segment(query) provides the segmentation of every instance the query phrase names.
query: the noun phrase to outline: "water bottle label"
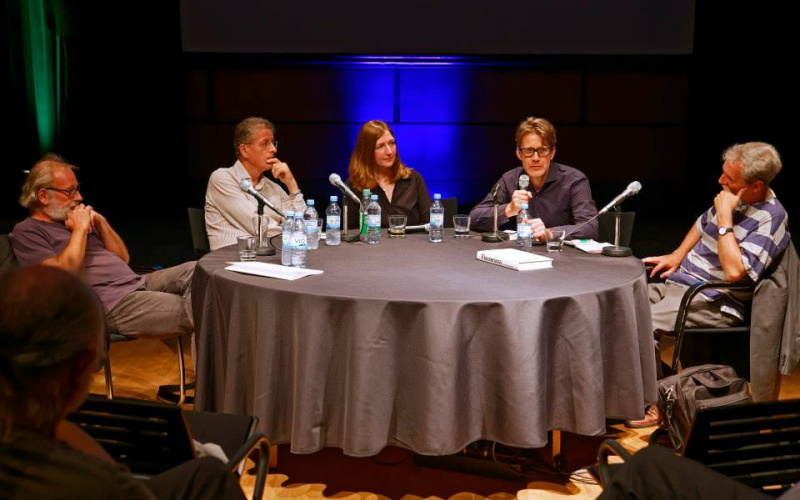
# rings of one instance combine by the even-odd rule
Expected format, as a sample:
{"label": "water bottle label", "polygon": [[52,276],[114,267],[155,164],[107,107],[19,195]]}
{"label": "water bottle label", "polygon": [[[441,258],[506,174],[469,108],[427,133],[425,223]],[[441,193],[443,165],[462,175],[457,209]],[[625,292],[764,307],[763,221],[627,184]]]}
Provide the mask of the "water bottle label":
{"label": "water bottle label", "polygon": [[308,219],[306,222],[306,230],[307,234],[314,234],[318,232],[317,220],[315,219]]}
{"label": "water bottle label", "polygon": [[291,239],[291,243],[293,248],[298,249],[305,249],[307,246],[307,239],[305,234],[294,234]]}
{"label": "water bottle label", "polygon": [[531,226],[528,224],[519,224],[518,227],[518,237],[521,238],[530,238],[531,236]]}
{"label": "water bottle label", "polygon": [[328,216],[326,222],[327,226],[326,226],[328,230],[332,229],[336,230],[340,229],[340,216]]}
{"label": "water bottle label", "polygon": [[378,214],[371,214],[367,216],[367,226],[375,228],[376,227],[380,227],[381,220],[381,216]]}
{"label": "water bottle label", "polygon": [[291,234],[286,232],[285,231],[282,235],[282,241],[283,247],[290,247],[291,245]]}
{"label": "water bottle label", "polygon": [[430,219],[430,225],[433,226],[438,227],[442,227],[444,223],[444,214],[431,214]]}

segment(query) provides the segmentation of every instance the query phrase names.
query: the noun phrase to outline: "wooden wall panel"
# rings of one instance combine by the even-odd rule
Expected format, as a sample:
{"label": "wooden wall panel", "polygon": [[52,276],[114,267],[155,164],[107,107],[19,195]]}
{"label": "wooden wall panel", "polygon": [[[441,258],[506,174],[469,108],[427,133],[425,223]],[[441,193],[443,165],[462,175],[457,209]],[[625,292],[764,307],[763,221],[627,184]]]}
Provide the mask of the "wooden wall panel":
{"label": "wooden wall panel", "polygon": [[[242,71],[238,70],[216,71],[214,82],[214,117],[219,120],[237,122],[249,116],[264,116],[276,122],[361,122],[376,118],[392,120],[394,108],[394,78],[392,70],[320,68],[311,67],[284,68]],[[369,103],[377,103],[378,109],[371,105],[367,111],[361,104],[366,94],[370,94]]]}
{"label": "wooden wall panel", "polygon": [[478,69],[434,69],[401,71],[399,93],[400,121],[427,123],[516,123],[530,115],[543,116],[555,122],[575,122],[580,119],[581,79],[579,72],[559,72],[482,68]]}
{"label": "wooden wall panel", "polygon": [[587,79],[586,118],[588,123],[657,124],[685,124],[688,119],[690,78],[688,74],[680,73],[639,73],[621,72],[590,74]]}

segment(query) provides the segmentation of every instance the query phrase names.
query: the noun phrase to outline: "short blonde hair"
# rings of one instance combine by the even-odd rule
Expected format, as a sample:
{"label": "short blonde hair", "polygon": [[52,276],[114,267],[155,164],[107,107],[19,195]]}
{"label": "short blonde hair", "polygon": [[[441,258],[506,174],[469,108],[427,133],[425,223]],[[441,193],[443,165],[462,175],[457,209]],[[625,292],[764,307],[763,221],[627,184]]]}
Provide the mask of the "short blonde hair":
{"label": "short blonde hair", "polygon": [[516,131],[516,142],[518,147],[525,136],[531,133],[535,133],[541,137],[544,146],[551,148],[555,148],[557,140],[555,128],[551,122],[544,118],[539,118],[530,116],[518,124]]}
{"label": "short blonde hair", "polygon": [[726,149],[722,156],[724,161],[737,162],[741,163],[743,179],[747,184],[751,184],[757,180],[760,180],[769,185],[782,168],[782,164],[780,156],[774,146],[763,142],[750,142],[741,144],[735,144]]}

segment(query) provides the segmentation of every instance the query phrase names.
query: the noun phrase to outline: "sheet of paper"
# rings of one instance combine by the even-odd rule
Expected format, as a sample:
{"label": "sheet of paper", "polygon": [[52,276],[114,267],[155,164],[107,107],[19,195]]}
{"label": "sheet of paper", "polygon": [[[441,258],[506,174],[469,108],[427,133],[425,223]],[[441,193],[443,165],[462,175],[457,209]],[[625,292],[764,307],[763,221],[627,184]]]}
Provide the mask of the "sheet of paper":
{"label": "sheet of paper", "polygon": [[322,274],[323,270],[319,270],[304,268],[299,268],[291,267],[275,264],[259,262],[229,262],[230,265],[224,269],[231,271],[260,276],[288,280],[294,280],[311,275]]}

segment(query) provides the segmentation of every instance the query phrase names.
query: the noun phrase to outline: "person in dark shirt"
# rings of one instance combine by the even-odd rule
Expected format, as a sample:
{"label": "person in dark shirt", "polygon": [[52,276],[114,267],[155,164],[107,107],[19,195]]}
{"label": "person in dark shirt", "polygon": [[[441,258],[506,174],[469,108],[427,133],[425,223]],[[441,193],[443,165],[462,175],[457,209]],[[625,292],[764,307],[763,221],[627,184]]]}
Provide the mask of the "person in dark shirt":
{"label": "person in dark shirt", "polygon": [[76,425],[66,420],[68,413],[80,407],[85,399],[93,374],[101,364],[105,349],[104,307],[94,292],[74,275],[53,266],[34,265],[5,273],[0,277],[0,497],[7,499],[52,498],[65,499],[232,499],[241,500],[245,498],[241,488],[224,462],[211,457],[195,459],[145,481],[135,478],[106,452],[100,444]]}
{"label": "person in dark shirt", "polygon": [[56,155],[51,154],[36,163],[24,181],[19,203],[30,210],[30,216],[16,225],[10,234],[14,254],[23,267],[39,264],[57,267],[80,276],[97,294],[105,306],[107,325],[125,336],[163,338],[191,334],[194,330],[190,299],[190,289],[195,263],[190,262],[141,276],[128,267],[129,254],[122,239],[105,218],[91,206],[84,204],[74,167]]}
{"label": "person in dark shirt", "polygon": [[[378,202],[381,208],[381,227],[388,227],[389,215],[407,215],[407,225],[421,225],[429,222],[431,199],[422,176],[416,171],[406,166],[400,159],[393,131],[387,123],[377,120],[371,120],[363,125],[359,132],[349,165],[349,176],[348,183],[360,196],[364,189],[370,189],[371,193],[378,195]],[[359,214],[359,206],[353,201],[348,199],[349,215],[348,227],[358,227],[358,217],[352,214]]]}
{"label": "person in dark shirt", "polygon": [[[553,229],[565,230],[571,238],[597,238],[597,220],[593,221],[578,229],[581,224],[588,221],[597,214],[588,179],[583,173],[576,169],[553,161],[556,153],[556,132],[553,124],[544,118],[528,117],[518,125],[516,132],[516,155],[523,165],[506,172],[498,182],[498,228],[512,228],[523,203],[527,203],[530,216],[533,220],[532,235],[535,241],[544,242],[547,236],[546,231]],[[471,212],[471,229],[478,231],[492,231],[494,223],[494,199],[490,192]],[[528,189],[519,189],[519,179],[525,173],[529,178]]]}

